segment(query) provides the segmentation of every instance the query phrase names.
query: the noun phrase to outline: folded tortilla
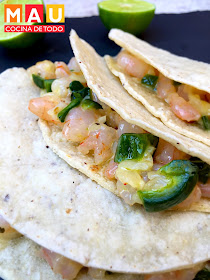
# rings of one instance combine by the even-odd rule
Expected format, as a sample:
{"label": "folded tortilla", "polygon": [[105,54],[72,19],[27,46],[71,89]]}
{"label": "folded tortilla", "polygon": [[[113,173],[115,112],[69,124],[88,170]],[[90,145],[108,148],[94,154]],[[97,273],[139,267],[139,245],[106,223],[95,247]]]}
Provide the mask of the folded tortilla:
{"label": "folded tortilla", "polygon": [[[21,280],[25,279],[36,280],[62,280],[62,275],[54,273],[50,266],[44,259],[39,256],[41,247],[37,244],[25,237],[21,237],[16,239],[11,240],[7,243],[3,249],[0,249],[0,277],[4,280]],[[100,280],[124,280],[122,279],[131,280],[143,280],[143,277],[141,275],[127,274],[114,273],[110,274],[105,274]],[[91,275],[85,267],[79,273],[75,279],[76,280],[93,280],[96,278],[92,278]],[[0,242],[1,244],[1,237]]]}
{"label": "folded tortilla", "polygon": [[[196,61],[186,58],[174,55],[164,50],[154,47],[130,34],[117,29],[112,29],[109,34],[109,38],[136,57],[151,65],[165,76],[173,80],[196,88],[210,93],[210,86],[209,79],[210,65],[206,63]],[[147,89],[140,84],[138,79],[132,77],[122,71],[113,58],[107,56],[106,61],[109,68],[115,76],[119,77],[122,84],[129,94],[142,103],[150,113],[161,120],[169,128],[181,134],[210,146],[210,131],[204,130],[197,125],[183,121],[175,116],[166,102],[157,97],[152,90]],[[210,154],[208,153],[208,158]]]}
{"label": "folded tortilla", "polygon": [[[71,33],[70,39],[73,51],[77,60],[86,79],[88,85],[97,95],[99,99],[113,109],[125,120],[130,123],[137,125],[155,135],[171,143],[179,149],[193,156],[196,156],[210,164],[210,148],[206,145],[185,137],[166,127],[161,121],[154,117],[138,102],[131,97],[123,88],[117,79],[111,74],[106,65],[103,58],[98,55],[92,47],[78,37],[74,30]],[[46,142],[53,150],[53,151],[73,167],[77,169],[108,190],[118,195],[116,184],[117,183],[112,180],[107,179],[104,174],[104,167],[96,166],[94,160],[91,156],[79,153],[77,147],[69,141],[65,140],[59,127],[58,127],[40,119],[39,123],[44,138]],[[206,198],[201,198],[199,202],[193,203],[187,210],[192,210],[204,212],[210,212],[210,199]]]}
{"label": "folded tortilla", "polygon": [[194,212],[169,212],[151,214],[147,213],[140,207],[130,207],[121,200],[72,168],[50,150],[43,140],[42,135],[37,124],[37,118],[27,109],[29,100],[39,95],[39,90],[32,83],[27,71],[21,68],[14,68],[6,71],[0,75],[0,101],[1,107],[0,130],[1,135],[0,142],[1,149],[0,158],[0,213],[15,229],[42,246],[89,267],[99,268],[110,271],[129,273],[152,273],[156,272],[174,270],[192,266],[197,263],[204,262],[210,258],[210,214]]}

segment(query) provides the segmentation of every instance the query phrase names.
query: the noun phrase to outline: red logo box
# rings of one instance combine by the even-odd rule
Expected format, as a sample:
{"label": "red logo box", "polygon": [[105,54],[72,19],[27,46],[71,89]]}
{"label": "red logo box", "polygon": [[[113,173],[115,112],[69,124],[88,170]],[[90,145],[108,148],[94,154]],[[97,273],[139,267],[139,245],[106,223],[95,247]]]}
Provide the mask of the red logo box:
{"label": "red logo box", "polygon": [[43,10],[44,12],[43,8],[43,5],[41,4],[34,5],[26,4],[25,7],[25,22],[31,22],[40,23],[44,21]]}

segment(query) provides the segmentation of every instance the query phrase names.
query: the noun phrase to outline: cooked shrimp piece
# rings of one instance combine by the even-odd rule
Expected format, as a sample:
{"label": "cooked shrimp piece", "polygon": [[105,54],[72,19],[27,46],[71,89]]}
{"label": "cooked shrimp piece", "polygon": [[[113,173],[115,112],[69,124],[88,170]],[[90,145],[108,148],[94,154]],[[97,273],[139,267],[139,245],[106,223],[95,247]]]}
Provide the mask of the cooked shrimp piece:
{"label": "cooked shrimp piece", "polygon": [[201,117],[201,115],[197,109],[193,107],[190,103],[185,100],[176,93],[172,93],[169,97],[169,102],[171,109],[176,116],[182,120],[189,122],[196,121],[198,121]]}
{"label": "cooked shrimp piece", "polygon": [[138,126],[133,124],[131,124],[129,123],[124,120],[121,120],[119,123],[117,132],[119,137],[123,134],[126,133],[145,133],[147,132]]}
{"label": "cooked shrimp piece", "polygon": [[93,268],[89,267],[88,270],[88,275],[90,275],[91,279],[104,279],[105,277],[106,270],[105,272],[105,270]]}
{"label": "cooked shrimp piece", "polygon": [[98,118],[102,116],[100,110],[93,109],[85,110],[84,111],[81,107],[77,107],[70,110],[65,120],[65,123],[62,132],[64,137],[68,140],[75,142],[80,142],[84,140],[88,137],[89,132],[88,129],[90,125],[96,122]]}
{"label": "cooked shrimp piece", "polygon": [[60,120],[56,120],[52,119],[52,116],[48,114],[48,111],[55,107],[59,102],[59,99],[57,98],[53,98],[53,96],[49,95],[44,95],[46,96],[31,99],[29,102],[29,104],[28,108],[32,113],[36,115],[40,118],[47,121],[53,122],[57,122]]}
{"label": "cooked shrimp piece", "polygon": [[184,99],[184,100],[189,101],[189,86],[187,85],[182,85],[178,86],[178,92],[177,90],[178,95]]}
{"label": "cooked shrimp piece", "polygon": [[47,79],[52,79],[56,78],[55,71],[55,66],[53,62],[46,60],[42,61],[37,63],[33,66],[27,69],[27,70],[31,75],[33,74],[40,75],[42,78]]}
{"label": "cooked shrimp piece", "polygon": [[174,207],[176,209],[185,209],[189,207],[190,207],[191,204],[199,201],[201,197],[201,191],[197,184],[194,189],[188,197],[182,202]]}
{"label": "cooked shrimp piece", "polygon": [[115,179],[115,174],[118,167],[118,163],[114,162],[114,160],[111,160],[107,166],[104,171],[104,175],[109,179],[111,179],[109,180]]}
{"label": "cooked shrimp piece", "polygon": [[197,273],[202,267],[201,265],[198,265],[193,268],[189,269],[175,271],[173,272],[169,272],[161,274],[154,275],[146,275],[144,278],[144,280],[193,280],[195,277]]}
{"label": "cooked shrimp piece", "polygon": [[208,179],[208,181],[204,184],[200,182],[198,183],[199,189],[200,187],[202,197],[210,198],[210,179]]}
{"label": "cooked shrimp piece", "polygon": [[55,72],[56,78],[61,78],[67,76],[71,74],[71,72],[68,67],[64,62],[55,62]]}
{"label": "cooked shrimp piece", "polygon": [[176,92],[176,89],[174,85],[173,86],[173,81],[166,77],[160,73],[158,78],[157,89],[157,95],[163,99],[167,102],[167,100],[166,100],[169,95],[170,94]]}
{"label": "cooked shrimp piece", "polygon": [[54,95],[60,97],[60,98],[64,98],[68,96],[70,93],[69,84],[73,81],[71,77],[72,76],[65,76],[65,77],[57,79],[54,80],[51,86],[52,91]]}
{"label": "cooked shrimp piece", "polygon": [[68,65],[68,69],[69,67],[70,71],[79,72],[81,71],[80,67],[75,57],[72,57],[69,62]]}
{"label": "cooked shrimp piece", "polygon": [[152,67],[143,61],[135,57],[131,54],[126,51],[122,51],[118,54],[117,58],[117,62],[120,67],[128,74],[131,76],[141,79],[147,74]]}
{"label": "cooked shrimp piece", "polygon": [[162,164],[164,165],[172,161],[172,160],[183,159],[189,159],[190,156],[187,154],[179,150],[171,144],[164,140],[160,138],[159,141],[157,148],[154,155],[154,159],[155,163]]}
{"label": "cooked shrimp piece", "polygon": [[80,264],[76,262],[71,260],[64,257],[45,248],[42,248],[41,251],[41,257],[43,257],[47,262],[50,266],[54,272],[54,273],[59,274],[61,275],[63,279],[71,280],[75,279],[77,275],[83,266]]}
{"label": "cooked shrimp piece", "polygon": [[95,164],[100,164],[106,161],[111,158],[113,154],[112,150],[112,146],[114,142],[117,138],[117,134],[115,129],[112,128],[105,125],[99,125],[97,130],[91,132],[86,140],[82,142],[78,148],[80,152],[84,154],[88,154],[90,151],[94,151],[94,156]]}

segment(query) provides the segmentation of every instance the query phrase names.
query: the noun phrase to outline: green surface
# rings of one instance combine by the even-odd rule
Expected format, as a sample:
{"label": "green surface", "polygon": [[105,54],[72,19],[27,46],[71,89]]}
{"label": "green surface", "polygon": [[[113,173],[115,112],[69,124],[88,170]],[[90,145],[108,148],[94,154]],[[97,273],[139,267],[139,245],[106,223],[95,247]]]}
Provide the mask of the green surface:
{"label": "green surface", "polygon": [[40,88],[42,89],[46,89],[47,92],[51,92],[52,91],[51,86],[53,82],[56,79],[44,79],[38,75],[32,74],[32,78],[34,83]]}
{"label": "green surface", "polygon": [[147,212],[153,212],[162,211],[170,208],[180,203],[186,199],[190,194],[193,190],[198,180],[198,167],[191,162],[187,160],[175,160],[160,168],[157,172],[158,174],[163,175],[168,179],[169,179],[169,183],[167,185],[160,188],[159,189],[138,191],[138,194],[143,203],[144,207]]}
{"label": "green surface", "polygon": [[158,78],[158,76],[148,74],[144,76],[141,81],[141,84],[150,89],[155,90],[157,84]]}
{"label": "green surface", "polygon": [[88,99],[83,99],[81,103],[82,108],[86,110],[89,109],[102,109],[102,106],[98,103],[92,100]]}
{"label": "green surface", "polygon": [[118,163],[119,163],[125,160],[133,160],[133,159],[137,160],[141,160],[143,157],[146,150],[149,146],[153,146],[156,147],[158,143],[159,139],[155,136],[151,134],[144,133],[140,134],[132,133],[125,133],[124,135],[123,133],[119,139],[115,155],[114,161]]}
{"label": "green surface", "polygon": [[101,105],[96,102],[93,101],[91,95],[92,91],[89,87],[85,87],[78,81],[72,81],[69,86],[69,87],[72,92],[71,97],[71,103],[58,113],[58,117],[62,123],[63,122],[64,122],[67,115],[70,110],[80,105],[81,104],[83,109],[93,109],[91,108],[97,109],[101,109],[102,107]]}
{"label": "green surface", "polygon": [[4,22],[4,5],[7,4],[22,4],[23,6],[23,12],[22,16],[23,22],[21,23],[11,23],[11,25],[36,25],[36,23],[28,23],[24,22],[25,18],[25,4],[44,4],[42,0],[35,0],[31,1],[25,0],[5,0],[1,2],[0,3],[0,45],[1,45],[8,48],[24,48],[28,47],[32,45],[38,40],[41,38],[43,38],[44,34],[42,33],[36,33],[8,32],[4,32],[4,27],[5,23],[6,25],[8,24]]}
{"label": "green surface", "polygon": [[201,271],[197,273],[196,278],[195,276],[194,280],[210,280],[210,271],[206,270],[208,269],[205,269],[201,270]]}
{"label": "green surface", "polygon": [[98,4],[99,14],[101,19],[103,23],[107,29],[117,28],[133,34],[138,35],[146,29],[150,23],[154,15],[155,9],[155,5],[144,1],[134,0],[113,0],[111,1],[103,1]]}

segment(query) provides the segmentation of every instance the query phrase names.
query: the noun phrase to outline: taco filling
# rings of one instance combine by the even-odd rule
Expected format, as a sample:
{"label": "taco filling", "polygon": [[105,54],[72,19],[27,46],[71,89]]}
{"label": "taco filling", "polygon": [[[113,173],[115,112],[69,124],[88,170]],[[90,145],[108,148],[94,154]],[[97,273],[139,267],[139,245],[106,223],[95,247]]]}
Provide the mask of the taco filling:
{"label": "taco filling", "polygon": [[151,90],[156,95],[167,103],[173,113],[180,119],[186,122],[192,122],[196,123],[205,130],[210,130],[210,95],[208,92],[197,89],[189,85],[183,84],[165,77],[165,76],[152,66],[148,64],[144,61],[125,50],[123,50],[118,54],[117,58],[117,64],[119,65],[123,72],[129,75],[138,79],[140,84],[145,87]]}
{"label": "taco filling", "polygon": [[179,150],[169,143],[149,133],[138,126],[129,123],[124,120],[111,108],[100,101],[94,92],[87,86],[86,81],[75,59],[76,58],[72,58],[67,66],[64,62],[57,62],[53,63],[49,61],[40,62],[28,69],[35,84],[41,88],[41,97],[37,98],[31,99],[29,103],[29,110],[42,119],[57,126],[62,132],[63,137],[75,145],[79,153],[92,157],[94,161],[94,165],[90,169],[95,170],[102,169],[104,175],[107,179],[115,182],[117,187],[117,194],[121,197],[130,205],[137,203],[142,204],[147,212],[155,212],[173,208],[180,209],[185,209],[189,208],[191,204],[197,202],[203,197],[210,198],[210,192],[209,165]]}

